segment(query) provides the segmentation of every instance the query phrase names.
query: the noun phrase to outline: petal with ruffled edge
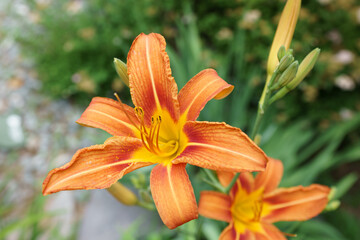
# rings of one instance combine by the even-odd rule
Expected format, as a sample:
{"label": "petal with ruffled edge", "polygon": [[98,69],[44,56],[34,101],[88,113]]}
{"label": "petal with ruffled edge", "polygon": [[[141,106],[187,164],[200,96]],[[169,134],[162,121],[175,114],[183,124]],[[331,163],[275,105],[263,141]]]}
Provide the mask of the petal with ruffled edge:
{"label": "petal with ruffled edge", "polygon": [[328,202],[328,195],[331,189],[326,186],[315,184],[313,184],[308,187],[299,186],[290,188],[280,188],[268,194],[264,194],[263,199],[264,203],[269,204],[270,213],[263,217],[262,218],[264,221],[272,223],[272,222],[285,221],[302,221],[307,220],[321,213],[321,212],[326,206]]}
{"label": "petal with ruffled edge", "polygon": [[224,98],[231,93],[234,87],[226,82],[221,78],[220,78],[215,70],[211,69],[207,69],[202,71],[192,78],[181,90],[178,97],[180,106],[180,114],[186,114],[186,120],[194,120],[198,117],[200,112],[204,107],[207,102],[213,98],[218,99]]}
{"label": "petal with ruffled edge", "polygon": [[132,157],[133,153],[142,149],[143,147],[141,140],[135,138],[121,137],[111,137],[103,145],[96,145],[78,150],[70,162],[59,168],[53,169],[48,175],[43,184],[43,194],[46,195],[64,190],[89,189],[97,189],[108,188],[125,174],[138,168],[154,164],[147,162],[147,159],[133,159]]}
{"label": "petal with ruffled edge", "polygon": [[153,33],[147,35],[142,33],[134,40],[129,52],[127,63],[129,79],[129,86],[133,102],[137,107],[141,107],[144,111],[145,116],[144,120],[147,125],[151,125],[151,117],[155,114],[161,114],[162,109],[166,109],[174,121],[177,122],[179,115],[179,104],[177,98],[178,88],[171,74],[170,63],[169,58],[165,50],[166,46],[165,40],[161,35]]}
{"label": "petal with ruffled edge", "polygon": [[137,130],[133,123],[138,124],[138,120],[134,113],[134,109],[133,108],[109,98],[95,97],[79,119],[77,121],[78,124],[89,127],[99,128],[106,131],[114,136],[128,136],[135,137]]}
{"label": "petal with ruffled edge", "polygon": [[230,209],[231,207],[231,200],[229,196],[225,194],[217,192],[211,191],[203,191],[200,193],[199,208],[199,213],[205,217],[217,220],[229,222],[232,220],[232,217]]}
{"label": "petal with ruffled edge", "polygon": [[150,180],[151,193],[160,216],[165,225],[169,228],[172,229],[198,217],[198,213],[196,201],[191,183],[185,169],[186,164],[170,164],[166,166],[159,164],[154,167],[151,173]]}
{"label": "petal with ruffled edge", "polygon": [[241,171],[264,171],[267,162],[267,158],[263,151],[252,142],[240,129],[232,127],[224,123],[197,122],[193,121],[189,121],[184,125],[183,130],[188,139],[184,150],[178,157],[173,160],[173,163],[187,163],[201,167],[215,170],[240,172]]}
{"label": "petal with ruffled edge", "polygon": [[269,159],[268,163],[264,172],[259,172],[255,179],[255,189],[262,187],[264,188],[264,193],[270,192],[276,189],[278,186],[280,182],[283,175],[283,166],[282,161],[270,158]]}

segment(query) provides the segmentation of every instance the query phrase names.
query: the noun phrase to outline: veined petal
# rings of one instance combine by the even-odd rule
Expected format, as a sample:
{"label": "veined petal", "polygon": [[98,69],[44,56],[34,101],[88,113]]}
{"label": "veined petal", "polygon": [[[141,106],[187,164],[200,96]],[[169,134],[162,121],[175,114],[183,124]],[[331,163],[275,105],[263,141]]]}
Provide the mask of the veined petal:
{"label": "veined petal", "polygon": [[325,186],[316,184],[313,184],[308,187],[299,186],[290,188],[280,188],[270,193],[264,195],[263,201],[268,204],[270,204],[269,208],[271,212],[267,215],[262,218],[265,222],[290,221],[302,221],[307,220],[319,214],[325,208],[328,201],[328,195],[331,189]]}
{"label": "veined petal", "polygon": [[205,217],[217,220],[229,222],[232,220],[232,217],[230,209],[231,207],[231,200],[229,196],[225,194],[217,192],[211,191],[203,191],[200,193],[199,208],[199,213]]}
{"label": "veined petal", "polygon": [[244,171],[262,171],[265,169],[267,158],[263,151],[252,142],[240,129],[232,127],[224,123],[197,122],[193,121],[189,121],[184,125],[183,130],[188,139],[188,142],[186,147],[179,157],[174,159],[172,163],[187,163],[201,167],[215,170],[226,171],[233,171],[237,172]]}
{"label": "veined petal", "polygon": [[[130,107],[125,104],[122,104],[112,99],[108,98],[99,97],[95,97],[79,119],[76,121],[81,125],[89,127],[99,128],[106,131],[112,135],[117,136],[129,136],[134,137],[137,130],[132,121],[136,124],[138,124],[138,120],[134,113],[134,109]],[[129,116],[131,119],[130,121]]]}
{"label": "veined petal", "polygon": [[95,189],[108,188],[125,174],[140,167],[151,165],[152,163],[146,162],[146,159],[132,159],[133,153],[143,148],[141,140],[135,138],[123,137],[111,137],[103,145],[96,145],[78,150],[70,162],[59,168],[53,169],[48,175],[43,184],[43,194],[46,195],[64,190],[86,189]]}
{"label": "veined petal", "polygon": [[257,188],[262,187],[264,188],[264,193],[270,192],[276,189],[278,186],[280,182],[283,175],[283,166],[282,161],[270,158],[269,159],[268,163],[264,172],[259,172],[255,179],[255,189],[259,189]]}
{"label": "veined petal", "polygon": [[186,120],[194,120],[198,117],[200,112],[204,107],[207,102],[213,98],[217,99],[221,99],[225,97],[231,93],[234,87],[226,82],[221,78],[220,78],[215,70],[211,69],[207,69],[202,71],[192,78],[181,90],[178,97],[180,105],[180,114],[186,114]]}
{"label": "veined petal", "polygon": [[173,77],[172,78],[169,57],[165,51],[166,45],[165,39],[161,35],[153,33],[146,35],[141,33],[134,41],[129,52],[127,61],[129,80],[129,85],[133,102],[137,107],[141,107],[144,111],[145,116],[144,121],[149,126],[151,122],[151,118],[158,109],[158,115],[163,108],[168,111],[175,122],[179,119],[179,104],[177,98],[178,89]]}
{"label": "veined petal", "polygon": [[219,237],[219,240],[239,240],[240,236],[241,235],[237,234],[233,226],[233,225],[232,221],[223,231]]}
{"label": "veined petal", "polygon": [[198,213],[196,201],[191,183],[185,169],[186,164],[177,164],[165,166],[159,163],[151,172],[150,181],[151,193],[160,216],[165,225],[169,228],[172,229],[198,217]]}
{"label": "veined petal", "polygon": [[256,238],[254,239],[259,240],[285,240],[287,239],[280,230],[275,227],[274,225],[267,223],[262,223],[263,233],[258,233],[260,232],[254,233]]}

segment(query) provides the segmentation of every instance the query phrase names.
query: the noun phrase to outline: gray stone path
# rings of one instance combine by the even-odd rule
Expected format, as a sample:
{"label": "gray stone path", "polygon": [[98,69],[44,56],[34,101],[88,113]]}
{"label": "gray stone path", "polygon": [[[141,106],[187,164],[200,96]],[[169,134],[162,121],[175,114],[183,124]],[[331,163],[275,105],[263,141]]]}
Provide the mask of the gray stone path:
{"label": "gray stone path", "polygon": [[[36,73],[33,69],[30,61],[23,58],[16,43],[10,33],[0,36],[0,184],[5,182],[5,190],[0,193],[0,204],[13,204],[18,207],[12,209],[3,221],[17,221],[25,218],[28,210],[41,195],[42,182],[50,169],[60,166],[70,161],[73,154],[80,148],[103,142],[107,136],[101,130],[82,127],[75,123],[84,109],[73,105],[65,99],[54,101],[40,93],[41,84]],[[157,213],[150,213],[138,207],[126,207],[120,204],[104,190],[78,191],[62,192],[45,197],[44,209],[48,212],[60,212],[54,216],[41,223],[50,231],[56,227],[65,238],[73,233],[76,222],[80,222],[77,234],[78,239],[119,239],[122,232],[127,230],[135,221],[139,220],[143,222],[141,226],[151,226],[147,223],[158,223]],[[23,14],[26,20],[27,9],[20,0],[1,0],[0,5],[0,29],[4,30],[17,27],[17,20],[12,17],[13,11]],[[8,239],[19,239],[21,229],[15,229],[8,237]],[[49,239],[49,234],[45,232],[41,239]],[[112,64],[111,58],[108,64]]]}

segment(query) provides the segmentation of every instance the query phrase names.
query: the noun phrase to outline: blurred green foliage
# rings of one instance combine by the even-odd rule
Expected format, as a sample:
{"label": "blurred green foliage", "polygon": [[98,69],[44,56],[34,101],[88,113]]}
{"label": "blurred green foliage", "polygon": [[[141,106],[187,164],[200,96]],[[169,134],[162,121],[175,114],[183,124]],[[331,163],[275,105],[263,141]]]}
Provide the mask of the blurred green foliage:
{"label": "blurred green foliage", "polygon": [[[132,41],[141,32],[158,32],[166,37],[173,75],[180,89],[189,79],[201,70],[208,67],[214,67],[221,77],[235,86],[234,92],[223,101],[210,101],[200,116],[200,120],[215,121],[225,121],[248,132],[252,128],[257,104],[264,82],[267,56],[284,1],[253,0],[167,1],[144,0],[132,1],[102,0],[76,1],[67,0],[41,4],[35,1],[28,1],[33,17],[32,21],[24,22],[24,28],[17,32],[17,38],[33,61],[43,83],[44,92],[56,98],[70,98],[86,105],[92,96],[110,96],[114,91],[121,92],[122,99],[129,97],[128,90],[117,77],[112,61],[114,57],[125,60]],[[359,173],[360,152],[358,146],[360,139],[360,99],[359,92],[360,70],[360,37],[358,11],[355,0],[334,1],[304,1],[292,44],[295,57],[300,60],[313,48],[320,47],[322,51],[319,61],[310,75],[300,87],[270,108],[262,124],[262,147],[268,155],[283,160],[286,171],[281,186],[308,185],[315,182],[337,187],[336,198],[343,202],[340,210],[323,214],[320,218],[304,223],[278,225],[285,232],[295,232],[299,234],[298,239],[355,239],[360,234],[358,229],[359,215],[350,213],[359,206],[360,195],[354,189],[359,187],[357,181]],[[176,233],[165,230],[151,235],[150,239],[164,238],[193,239],[199,236],[210,240],[226,226],[211,220],[201,218],[183,226]],[[206,188],[201,180],[201,175],[196,168],[189,168],[190,175],[196,193]],[[123,236],[130,238],[136,227]],[[195,231],[201,224],[203,231],[199,233]]]}
{"label": "blurred green foliage", "polygon": [[[238,43],[237,33],[242,30],[244,37],[243,61],[247,64],[261,67],[265,65],[269,48],[284,2],[260,0],[246,1],[225,0],[197,1],[172,1],[138,0],[135,5],[131,0],[120,1],[110,0],[105,2],[100,0],[78,1],[40,1],[28,0],[28,4],[33,17],[28,21],[24,22],[23,29],[18,29],[17,38],[22,44],[24,50],[33,59],[45,92],[55,98],[74,98],[81,103],[90,96],[105,96],[124,88],[117,77],[111,61],[115,57],[125,60],[132,41],[141,32],[158,32],[165,36],[170,46],[176,46],[174,51],[180,54],[186,54],[183,50],[191,52],[198,57],[196,63],[186,62],[189,67],[201,63],[206,67],[213,67],[217,69],[226,64],[226,52]],[[322,124],[327,125],[338,117],[334,112],[346,108],[360,110],[360,101],[357,93],[360,79],[360,42],[359,21],[357,15],[358,8],[354,0],[340,1],[304,1],[292,44],[296,58],[301,59],[313,48],[320,47],[322,51],[319,61],[310,78],[301,86],[301,90],[279,103],[278,107],[289,117],[295,117],[305,113],[318,121],[328,118]],[[180,29],[194,21],[203,49],[198,48],[199,44],[189,38],[191,49],[183,49],[177,39],[185,32]],[[236,70],[242,67],[237,65],[221,76],[228,81],[232,77],[239,78],[247,74]],[[258,73],[256,83],[262,88],[263,75]],[[197,73],[192,69],[187,69],[189,78]],[[176,65],[176,60],[172,59],[172,66]],[[341,101],[328,101],[330,99],[341,99]]]}

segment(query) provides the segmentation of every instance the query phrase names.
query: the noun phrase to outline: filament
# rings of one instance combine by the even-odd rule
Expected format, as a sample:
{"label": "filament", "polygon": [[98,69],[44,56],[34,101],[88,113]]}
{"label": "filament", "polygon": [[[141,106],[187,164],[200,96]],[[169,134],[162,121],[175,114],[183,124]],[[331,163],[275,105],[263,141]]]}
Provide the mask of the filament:
{"label": "filament", "polygon": [[159,114],[157,117],[151,116],[151,124],[149,128],[146,127],[144,119],[145,116],[144,111],[141,107],[135,107],[135,114],[139,121],[139,127],[135,122],[130,116],[125,109],[124,106],[117,93],[114,94],[120,104],[122,110],[126,116],[132,124],[140,133],[140,137],[142,142],[144,146],[148,151],[161,156],[162,157],[167,157],[172,155],[176,153],[178,149],[179,145],[178,141],[172,140],[167,142],[162,145],[162,149],[166,149],[167,146],[171,145],[174,147],[168,152],[164,151],[160,149],[159,140],[160,131],[160,127],[162,122],[162,118]]}

